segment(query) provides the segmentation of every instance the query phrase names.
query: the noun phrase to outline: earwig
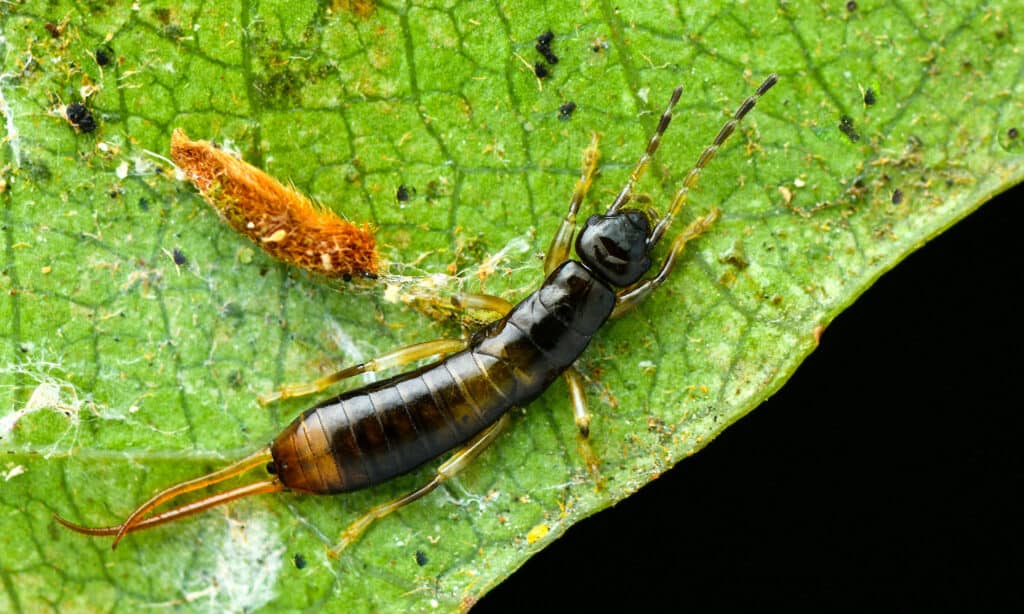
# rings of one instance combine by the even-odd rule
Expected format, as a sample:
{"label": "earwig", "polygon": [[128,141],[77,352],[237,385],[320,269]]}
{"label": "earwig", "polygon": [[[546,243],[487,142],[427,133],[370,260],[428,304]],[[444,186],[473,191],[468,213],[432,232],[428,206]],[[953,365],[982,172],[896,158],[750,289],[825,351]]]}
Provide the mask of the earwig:
{"label": "earwig", "polygon": [[[502,316],[464,340],[441,339],[412,345],[304,385],[286,386],[260,400],[264,402],[315,393],[338,381],[361,373],[399,366],[443,353],[441,360],[331,398],[303,412],[273,442],[247,458],[212,473],[165,489],[137,508],[119,525],[95,528],[78,525],[56,516],[60,523],[76,532],[96,536],[114,535],[113,548],[128,533],[164,524],[239,498],[261,493],[286,491],[317,494],[349,492],[385,482],[451,450],[455,450],[427,484],[406,495],[372,509],[345,529],[334,554],[352,542],[374,521],[428,494],[471,462],[507,426],[509,409],[528,405],[559,377],[566,379],[581,441],[589,435],[589,415],[582,377],[573,365],[603,324],[634,309],[667,279],[687,243],[702,234],[719,216],[718,208],[697,219],[676,237],[656,274],[644,277],[652,265],[652,251],[673,222],[703,170],[743,118],[778,80],[773,73],[742,103],[690,169],[663,216],[627,207],[635,188],[660,145],[683,89],[676,87],[642,156],[635,164],[626,184],[605,213],[589,216],[575,239],[576,261],[568,257],[575,233],[577,212],[590,187],[597,165],[597,137],[591,142],[567,212],[553,238],[544,262],[545,279],[540,288],[515,305],[494,296],[464,294],[451,298],[453,307],[490,310]],[[263,465],[270,477],[156,513],[154,509],[180,495],[222,482]]]}

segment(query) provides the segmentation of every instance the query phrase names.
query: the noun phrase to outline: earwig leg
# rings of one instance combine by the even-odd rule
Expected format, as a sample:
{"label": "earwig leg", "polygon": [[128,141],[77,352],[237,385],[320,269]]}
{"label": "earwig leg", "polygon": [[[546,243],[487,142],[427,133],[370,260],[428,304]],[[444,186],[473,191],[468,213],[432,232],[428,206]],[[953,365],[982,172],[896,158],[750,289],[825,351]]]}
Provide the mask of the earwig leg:
{"label": "earwig leg", "polygon": [[462,310],[477,309],[491,312],[501,316],[505,315],[513,309],[514,305],[508,301],[502,298],[490,295],[483,294],[461,293],[450,297],[449,301],[452,307]]}
{"label": "earwig leg", "polygon": [[678,257],[684,250],[688,242],[701,235],[718,219],[720,212],[716,207],[705,216],[696,220],[676,237],[662,266],[656,275],[618,293],[616,304],[609,319],[615,319],[629,312],[636,307],[667,279],[673,268]]}
{"label": "earwig leg", "polygon": [[497,422],[478,434],[464,446],[458,450],[446,461],[440,465],[430,482],[410,493],[386,503],[375,507],[351,524],[343,531],[340,542],[333,548],[328,551],[331,556],[336,558],[343,550],[360,537],[373,522],[386,516],[406,505],[423,497],[454,476],[471,463],[509,424],[509,417],[507,413]]}
{"label": "earwig leg", "polygon": [[467,341],[460,339],[438,339],[404,347],[370,360],[327,375],[309,383],[283,386],[276,391],[260,396],[258,400],[262,406],[271,402],[320,392],[338,381],[361,374],[403,365],[435,355],[451,353],[460,351],[466,347]]}
{"label": "earwig leg", "polygon": [[515,306],[506,300],[492,295],[467,293],[459,293],[449,296],[417,296],[414,300],[418,303],[417,307],[432,317],[440,319],[439,310],[445,317],[453,311],[465,312],[471,310],[488,311],[503,317]]}
{"label": "earwig leg", "polygon": [[576,225],[576,216],[582,202],[589,190],[596,170],[599,157],[599,136],[594,132],[590,144],[584,153],[582,174],[577,183],[569,205],[569,209],[553,238],[545,257],[544,266],[545,275],[550,273],[568,258],[571,247]]}
{"label": "earwig leg", "polygon": [[582,376],[574,367],[570,367],[564,374],[570,397],[574,413],[575,421],[581,436],[585,438],[589,436],[589,427],[591,419],[588,409],[588,405],[584,389],[584,384]]}
{"label": "earwig leg", "polygon": [[589,427],[591,419],[585,392],[583,378],[579,371],[571,367],[563,373],[567,385],[577,427],[579,429],[578,446],[581,455],[590,472],[596,479],[600,479],[598,458],[591,448],[589,441]]}

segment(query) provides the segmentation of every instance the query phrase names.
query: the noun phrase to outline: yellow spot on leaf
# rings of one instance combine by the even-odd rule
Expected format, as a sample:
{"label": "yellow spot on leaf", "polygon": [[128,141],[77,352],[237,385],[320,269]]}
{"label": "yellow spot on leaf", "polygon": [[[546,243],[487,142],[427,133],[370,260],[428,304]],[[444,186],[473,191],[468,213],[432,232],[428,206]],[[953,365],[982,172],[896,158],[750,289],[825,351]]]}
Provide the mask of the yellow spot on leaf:
{"label": "yellow spot on leaf", "polygon": [[546,536],[549,531],[549,527],[545,524],[539,524],[530,529],[530,530],[527,534],[527,540],[528,544],[533,544]]}

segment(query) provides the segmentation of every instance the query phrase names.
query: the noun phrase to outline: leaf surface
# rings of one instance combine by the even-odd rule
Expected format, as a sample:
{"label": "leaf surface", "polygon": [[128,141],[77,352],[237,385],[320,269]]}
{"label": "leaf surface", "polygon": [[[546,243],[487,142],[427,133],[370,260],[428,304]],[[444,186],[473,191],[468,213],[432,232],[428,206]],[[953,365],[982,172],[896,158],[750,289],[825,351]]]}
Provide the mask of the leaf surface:
{"label": "leaf surface", "polygon": [[[903,256],[1023,176],[1022,54],[1010,21],[1018,2],[858,3],[855,8],[800,2],[722,7],[710,2],[628,9],[601,3],[568,9],[480,3],[183,3],[162,7],[79,3],[6,7],[0,19],[0,106],[4,129],[0,232],[0,448],[0,611],[183,606],[193,610],[302,609],[425,611],[464,609],[572,523],[626,496],[702,446],[783,384],[834,317]],[[718,205],[724,218],[688,250],[669,283],[635,313],[602,329],[581,362],[594,418],[591,443],[602,462],[600,489],[583,465],[563,383],[514,417],[510,430],[452,485],[378,523],[336,562],[325,555],[344,527],[364,511],[427,480],[431,466],[372,490],[341,497],[267,496],[128,538],[118,550],[54,526],[53,512],[87,524],[112,524],[156,490],[227,463],[262,445],[310,403],[300,399],[261,409],[255,395],[413,342],[462,332],[390,300],[384,287],[339,287],[287,269],[223,226],[209,207],[161,161],[174,128],[217,141],[351,219],[375,223],[393,274],[436,282],[439,293],[484,291],[516,301],[538,285],[543,250],[566,208],[591,132],[602,133],[601,172],[583,212],[601,211],[620,189],[675,84],[686,88],[675,122],[640,190],[661,209],[728,113],[771,71],[782,77],[703,176],[681,223]],[[535,38],[550,28],[559,61],[542,81],[534,76]],[[83,101],[96,119],[97,131],[80,134],[63,116],[67,104]],[[399,186],[411,187],[412,199],[397,200]],[[569,118],[558,112],[569,101],[577,105]]]}

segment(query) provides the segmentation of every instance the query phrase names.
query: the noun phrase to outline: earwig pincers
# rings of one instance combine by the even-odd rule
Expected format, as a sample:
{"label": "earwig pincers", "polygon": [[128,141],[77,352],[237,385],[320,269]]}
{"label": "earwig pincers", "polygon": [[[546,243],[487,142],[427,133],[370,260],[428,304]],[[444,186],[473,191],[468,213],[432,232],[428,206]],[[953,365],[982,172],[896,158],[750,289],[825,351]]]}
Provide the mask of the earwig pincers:
{"label": "earwig pincers", "polygon": [[[672,224],[702,172],[741,121],[778,79],[773,73],[738,108],[688,172],[663,216],[629,207],[635,187],[657,151],[683,89],[676,87],[651,139],[624,186],[605,213],[590,216],[576,235],[576,215],[594,177],[598,156],[596,135],[584,155],[583,171],[544,260],[545,279],[539,288],[516,305],[488,295],[464,294],[450,298],[453,307],[489,310],[502,316],[473,334],[468,340],[441,339],[408,346],[304,385],[284,387],[260,401],[266,402],[318,392],[334,382],[362,373],[405,365],[431,356],[446,355],[443,359],[328,399],[303,412],[269,445],[246,458],[211,474],[172,486],[143,503],[118,526],[91,528],[55,518],[66,527],[87,535],[114,535],[114,548],[125,534],[170,522],[248,495],[284,491],[317,494],[341,493],[372,486],[409,471],[450,450],[455,450],[427,484],[404,496],[371,509],[344,531],[335,553],[356,539],[372,522],[431,492],[477,457],[507,425],[510,408],[527,406],[560,376],[565,378],[581,439],[588,436],[590,418],[581,375],[573,365],[602,325],[633,310],[667,279],[688,242],[702,234],[719,217],[717,208],[698,218],[675,237],[656,274],[645,277],[652,266],[652,252]],[[153,514],[154,509],[180,495],[219,483],[263,465],[269,475],[258,481]],[[574,244],[577,260],[568,258]]]}

